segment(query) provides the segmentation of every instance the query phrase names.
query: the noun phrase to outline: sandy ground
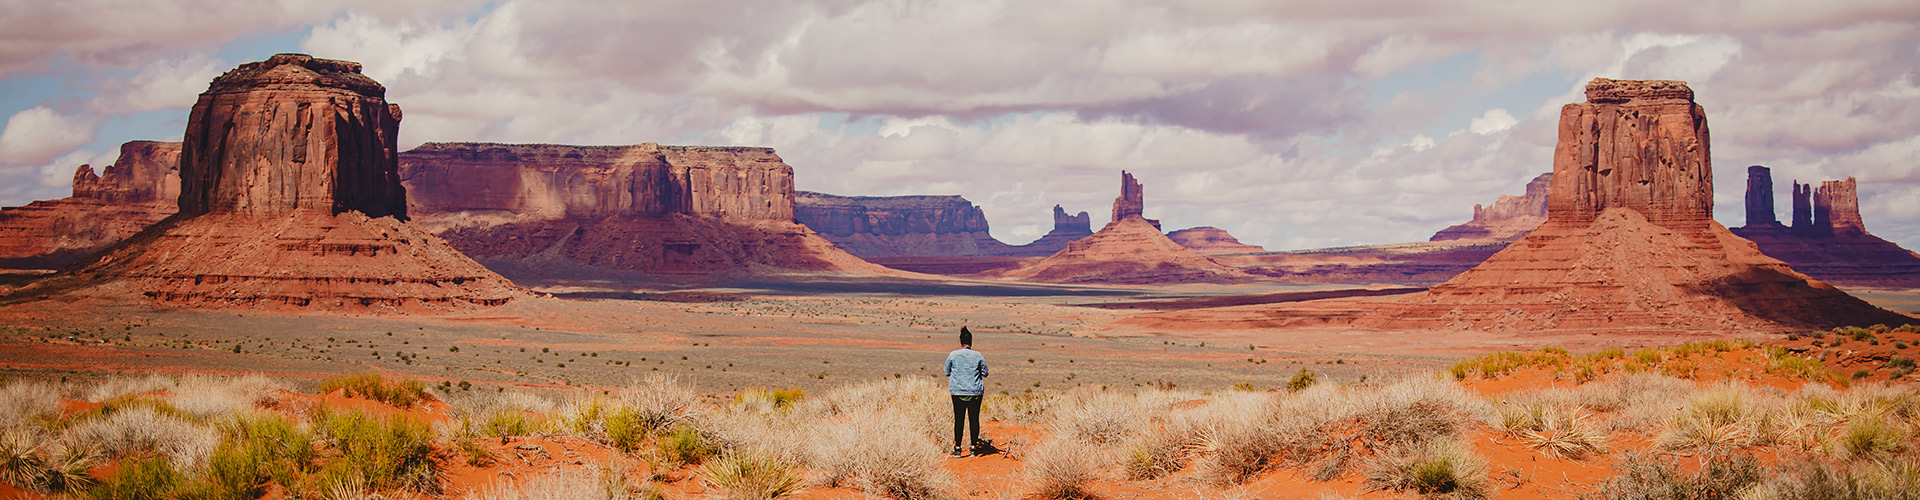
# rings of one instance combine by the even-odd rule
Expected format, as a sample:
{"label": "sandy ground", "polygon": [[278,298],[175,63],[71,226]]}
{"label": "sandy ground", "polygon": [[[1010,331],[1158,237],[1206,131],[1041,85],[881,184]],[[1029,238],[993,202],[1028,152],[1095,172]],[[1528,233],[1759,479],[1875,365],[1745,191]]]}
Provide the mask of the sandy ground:
{"label": "sandy ground", "polygon": [[[173,309],[95,299],[0,306],[0,373],[90,378],[118,372],[203,373],[256,373],[295,378],[320,378],[349,372],[380,371],[428,380],[526,386],[620,386],[649,373],[666,372],[709,392],[726,393],[749,387],[821,388],[877,378],[942,376],[942,361],[961,325],[973,329],[994,370],[990,390],[1012,393],[1086,385],[1125,386],[1170,382],[1180,387],[1219,387],[1245,382],[1264,387],[1278,386],[1303,366],[1340,380],[1432,370],[1469,354],[1555,345],[1575,348],[1638,347],[1693,339],[1661,337],[1382,331],[1346,329],[1211,329],[1203,325],[1141,325],[1121,320],[1181,304],[1264,302],[1275,296],[1317,297],[1364,287],[1281,283],[1157,286],[1065,286],[959,279],[797,277],[711,286],[642,288],[591,282],[545,283],[534,288],[548,296],[475,313],[438,316],[309,316],[264,312]],[[1920,291],[1874,290],[1861,296],[1897,310],[1920,311]]]}

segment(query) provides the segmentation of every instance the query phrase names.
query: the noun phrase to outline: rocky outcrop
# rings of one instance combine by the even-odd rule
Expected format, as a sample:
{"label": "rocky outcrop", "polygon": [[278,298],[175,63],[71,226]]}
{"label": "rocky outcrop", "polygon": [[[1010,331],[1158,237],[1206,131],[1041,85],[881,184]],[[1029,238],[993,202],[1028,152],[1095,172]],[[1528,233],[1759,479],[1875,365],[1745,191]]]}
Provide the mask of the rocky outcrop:
{"label": "rocky outcrop", "polygon": [[1527,183],[1523,196],[1501,195],[1492,206],[1475,205],[1473,218],[1469,222],[1444,229],[1432,236],[1429,241],[1478,240],[1516,241],[1525,235],[1547,219],[1548,192],[1554,174],[1550,172],[1538,176]]}
{"label": "rocky outcrop", "polygon": [[200,307],[234,307],[361,312],[455,311],[494,306],[525,296],[525,292],[406,220],[406,197],[399,181],[394,143],[400,118],[397,106],[384,101],[384,87],[361,74],[358,63],[320,59],[298,54],[280,54],[262,62],[245,64],[216,78],[192,109],[180,161],[179,213],[110,249],[16,293],[17,298],[69,293],[112,297],[141,295],[162,303]]}
{"label": "rocky outcrop", "polygon": [[[1829,283],[1846,286],[1890,287],[1920,287],[1920,255],[1866,232],[1858,213],[1854,178],[1841,181],[1825,181],[1816,193],[1808,193],[1807,200],[1820,200],[1828,208],[1824,226],[1817,226],[1810,220],[1805,224],[1789,228],[1774,222],[1748,220],[1747,226],[1731,229],[1735,233],[1757,244],[1762,253],[1788,263],[1795,270]],[[1756,199],[1754,192],[1760,191],[1770,201],[1771,173],[1762,171],[1762,176],[1749,177],[1749,201]],[[1803,186],[1795,181],[1796,196]],[[1835,206],[1841,207],[1839,216],[1833,215]],[[1756,210],[1748,206],[1750,214]]]}
{"label": "rocky outcrop", "polygon": [[1167,234],[1168,238],[1180,245],[1189,249],[1205,254],[1222,254],[1264,252],[1264,248],[1254,245],[1243,244],[1225,230],[1209,226],[1202,226],[1193,228],[1178,230]]}
{"label": "rocky outcrop", "polygon": [[623,146],[578,146],[541,144],[429,143],[399,155],[403,182],[414,199],[411,208],[420,221],[454,246],[493,268],[521,278],[569,277],[617,272],[641,275],[686,275],[783,270],[873,272],[880,269],[842,251],[810,229],[794,222],[796,211],[793,169],[769,148],[664,146],[649,143]]}
{"label": "rocky outcrop", "polygon": [[174,213],[179,189],[178,162],[181,142],[132,141],[122,145],[120,156],[97,175],[89,164],[76,168],[71,198],[37,201],[26,206],[0,208],[0,268],[55,269],[69,265],[127,238]]}
{"label": "rocky outcrop", "polygon": [[1563,107],[1546,223],[1473,269],[1389,308],[1362,315],[1354,324],[1367,327],[1422,328],[1727,331],[1906,322],[1912,318],[1875,308],[1824,283],[1801,275],[1713,221],[1709,144],[1705,115],[1684,83],[1669,81],[1622,81],[1596,79],[1588,85],[1588,101]]}
{"label": "rocky outcrop", "polygon": [[[1011,269],[989,271],[988,275],[1035,281],[1075,283],[1153,284],[1157,283],[1230,282],[1251,279],[1250,275],[1176,243],[1161,232],[1158,223],[1139,216],[1137,212],[1142,201],[1139,183],[1123,172],[1122,195],[1116,202],[1116,215],[1126,215],[1110,223],[1094,234],[1074,241],[1061,250],[1042,260]],[[1065,211],[1056,211],[1056,221],[1063,215]]]}
{"label": "rocky outcrop", "polygon": [[987,220],[979,208],[961,196],[923,196],[849,197],[801,191],[797,193],[794,210],[797,220],[851,254],[864,258],[919,256],[966,256],[999,255],[1008,250],[1009,246],[991,237]]}
{"label": "rocky outcrop", "polygon": [[[1121,192],[1116,198],[1112,210],[1112,221],[1116,222],[1131,217],[1143,217],[1143,185],[1134,178],[1130,173],[1122,171]],[[1144,219],[1156,228],[1160,227],[1158,220],[1150,219]]]}
{"label": "rocky outcrop", "polygon": [[1745,196],[1745,227],[1780,226],[1774,206],[1773,187],[1770,169],[1764,166],[1755,165],[1748,167],[1748,178]]}

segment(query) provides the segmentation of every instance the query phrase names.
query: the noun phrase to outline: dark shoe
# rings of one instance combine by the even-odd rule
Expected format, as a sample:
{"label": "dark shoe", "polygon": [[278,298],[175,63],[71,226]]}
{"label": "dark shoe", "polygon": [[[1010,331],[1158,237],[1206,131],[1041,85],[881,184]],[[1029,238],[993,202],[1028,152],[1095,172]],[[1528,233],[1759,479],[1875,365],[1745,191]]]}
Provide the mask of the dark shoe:
{"label": "dark shoe", "polygon": [[966,457],[966,453],[964,449],[956,446],[952,449],[951,456],[955,458],[959,458]]}

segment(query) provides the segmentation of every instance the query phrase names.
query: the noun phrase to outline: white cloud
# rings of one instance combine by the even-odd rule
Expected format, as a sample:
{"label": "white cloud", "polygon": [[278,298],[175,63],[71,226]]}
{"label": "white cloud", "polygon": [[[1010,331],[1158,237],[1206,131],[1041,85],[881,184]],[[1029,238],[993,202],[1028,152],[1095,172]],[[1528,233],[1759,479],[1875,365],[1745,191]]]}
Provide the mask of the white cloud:
{"label": "white cloud", "polygon": [[1472,119],[1467,130],[1475,134],[1485,135],[1510,129],[1519,121],[1503,108],[1493,108],[1485,112],[1482,116]]}
{"label": "white cloud", "polygon": [[234,65],[201,53],[194,53],[183,57],[157,60],[140,67],[132,77],[107,80],[96,88],[94,97],[88,106],[90,112],[101,114],[122,114],[174,108],[186,108],[192,105],[199,94],[207,89],[210,81]]}
{"label": "white cloud", "polygon": [[59,113],[42,105],[17,112],[8,119],[4,131],[0,131],[0,165],[40,165],[49,162],[56,156],[69,153],[93,139],[94,125],[84,119]]}

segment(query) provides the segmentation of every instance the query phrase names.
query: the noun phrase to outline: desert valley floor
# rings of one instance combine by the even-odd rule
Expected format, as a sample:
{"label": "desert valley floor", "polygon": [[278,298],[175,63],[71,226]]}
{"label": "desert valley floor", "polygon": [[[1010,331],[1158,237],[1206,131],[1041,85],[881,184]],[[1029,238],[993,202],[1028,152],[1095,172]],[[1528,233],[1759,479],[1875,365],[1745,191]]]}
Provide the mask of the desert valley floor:
{"label": "desert valley floor", "polygon": [[[1437,370],[1469,355],[1555,346],[1581,351],[1663,345],[1725,336],[1564,332],[1377,331],[1351,328],[1209,329],[1157,322],[1147,326],[1132,318],[1159,310],[1265,304],[1333,296],[1381,294],[1384,298],[1418,289],[1382,286],[1263,283],[1235,285],[1074,286],[947,278],[795,277],[709,286],[655,286],[645,289],[586,282],[550,283],[532,288],[543,296],[473,313],[432,316],[337,316],[165,308],[107,302],[33,302],[0,310],[0,370],[91,379],[120,372],[190,374],[263,373],[279,377],[315,378],[373,370],[430,380],[531,387],[617,386],[658,371],[673,375],[705,391],[723,394],[754,387],[819,388],[890,377],[936,377],[958,327],[973,328],[996,370],[991,390],[1013,392],[1092,385],[1132,387],[1159,381],[1203,389],[1244,382],[1265,387],[1281,384],[1302,365],[1339,380]],[[1850,291],[1880,307],[1920,314],[1920,290],[1858,289]]]}

